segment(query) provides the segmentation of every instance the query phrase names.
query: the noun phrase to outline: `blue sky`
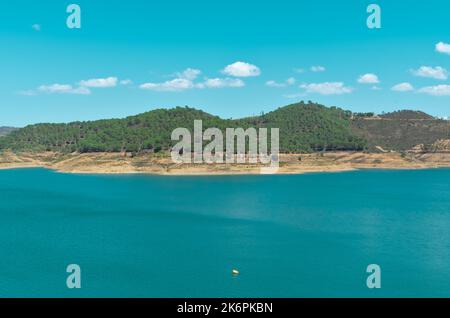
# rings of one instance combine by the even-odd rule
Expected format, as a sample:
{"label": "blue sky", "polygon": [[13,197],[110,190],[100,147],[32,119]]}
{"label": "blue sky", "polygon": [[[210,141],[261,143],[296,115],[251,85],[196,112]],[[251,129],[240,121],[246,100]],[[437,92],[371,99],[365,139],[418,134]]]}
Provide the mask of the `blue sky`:
{"label": "blue sky", "polygon": [[[423,110],[437,116],[450,116],[450,82],[447,71],[450,67],[450,24],[448,18],[450,3],[444,0],[411,1],[351,0],[347,1],[299,0],[258,1],[248,0],[207,1],[203,0],[144,1],[140,0],[116,1],[84,0],[65,1],[39,0],[27,1],[15,0],[0,9],[0,102],[0,125],[22,126],[39,122],[64,122],[126,116],[158,108],[189,105],[226,118],[234,118],[258,114],[301,100],[311,100],[356,111],[389,111],[407,108]],[[82,28],[78,30],[66,28],[66,8],[71,2],[81,6]],[[371,3],[380,4],[382,28],[375,30],[366,27],[366,7]]]}

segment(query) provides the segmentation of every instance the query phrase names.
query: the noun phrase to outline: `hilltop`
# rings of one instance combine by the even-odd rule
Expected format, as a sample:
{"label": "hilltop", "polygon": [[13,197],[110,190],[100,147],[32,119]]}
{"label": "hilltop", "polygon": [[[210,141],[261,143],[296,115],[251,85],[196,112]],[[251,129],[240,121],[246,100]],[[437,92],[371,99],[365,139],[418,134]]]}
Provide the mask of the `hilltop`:
{"label": "hilltop", "polygon": [[38,124],[15,130],[5,130],[8,134],[0,138],[0,150],[11,150],[15,152],[43,152],[48,151],[64,153],[94,153],[98,152],[113,153],[156,153],[169,150],[175,143],[169,139],[174,128],[183,127],[193,131],[194,120],[203,120],[203,128],[216,127],[223,131],[227,128],[272,127],[280,128],[280,152],[285,153],[306,153],[330,151],[390,151],[410,151],[435,152],[446,151],[443,146],[450,137],[450,121],[435,118],[421,111],[405,110],[379,115],[372,113],[355,113],[335,107],[330,107],[310,102],[302,102],[278,108],[266,114],[239,119],[224,119],[187,106],[168,109],[159,109],[121,119],[110,119],[62,124]]}
{"label": "hilltop", "polygon": [[360,118],[356,118],[352,120],[352,128],[355,133],[367,141],[367,150],[374,150],[377,146],[387,150],[398,151],[407,151],[411,150],[419,145],[424,149],[431,149],[433,144],[440,140],[445,140],[450,139],[450,121],[435,118],[423,112],[417,111],[404,110],[372,117]]}
{"label": "hilltop", "polygon": [[190,107],[178,107],[170,109],[159,109],[121,119],[112,119],[62,124],[38,124],[15,130],[0,138],[0,169],[32,167],[43,167],[65,172],[82,173],[144,173],[182,175],[188,174],[203,175],[260,173],[258,164],[188,164],[180,165],[173,162],[167,152],[174,144],[170,137],[174,128],[183,127],[193,131],[194,120],[203,120],[203,128],[216,127],[223,131],[227,128],[271,127],[280,128],[280,168],[278,172],[283,174],[328,171],[341,171],[372,168],[393,169],[411,169],[445,167],[450,167],[450,122],[435,118],[422,112],[406,110],[380,115],[372,113],[355,113],[334,107],[302,102],[282,107],[266,114],[239,119],[224,119]]}
{"label": "hilltop", "polygon": [[421,111],[407,110],[400,110],[394,112],[383,114],[382,114],[378,117],[380,117],[384,119],[401,120],[432,120],[436,119],[432,116]]}
{"label": "hilltop", "polygon": [[202,120],[204,129],[211,127],[216,127],[220,129],[241,127],[245,129],[249,127],[275,127],[280,128],[280,151],[288,153],[321,151],[326,150],[363,150],[366,146],[365,140],[354,132],[351,127],[351,113],[335,107],[328,108],[322,105],[311,103],[299,103],[280,108],[274,111],[258,116],[234,120],[221,118],[196,109],[185,107],[178,107],[171,109],[159,109],[122,119],[113,119],[63,124],[43,124],[31,125],[15,131],[4,137],[0,138],[0,149],[10,149],[14,151],[53,151],[66,153],[77,152],[81,153],[98,152],[157,152],[170,149],[173,144],[170,137],[173,130],[179,127],[187,128],[192,132],[194,120]]}

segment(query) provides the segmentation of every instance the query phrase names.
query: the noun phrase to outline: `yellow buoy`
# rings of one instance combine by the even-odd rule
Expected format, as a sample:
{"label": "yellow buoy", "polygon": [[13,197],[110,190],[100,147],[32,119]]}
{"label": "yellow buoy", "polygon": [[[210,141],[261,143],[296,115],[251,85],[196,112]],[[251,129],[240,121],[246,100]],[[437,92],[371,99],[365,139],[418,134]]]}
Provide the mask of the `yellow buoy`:
{"label": "yellow buoy", "polygon": [[233,269],[232,272],[233,276],[236,276],[240,274],[240,273],[237,269]]}

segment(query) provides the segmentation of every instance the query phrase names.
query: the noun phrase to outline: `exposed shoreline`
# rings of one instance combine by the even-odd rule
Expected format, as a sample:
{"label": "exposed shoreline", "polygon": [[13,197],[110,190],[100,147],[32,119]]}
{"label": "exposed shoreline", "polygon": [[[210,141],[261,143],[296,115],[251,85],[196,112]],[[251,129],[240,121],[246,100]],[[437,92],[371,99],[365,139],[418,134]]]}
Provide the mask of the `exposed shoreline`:
{"label": "exposed shoreline", "polygon": [[[252,175],[260,174],[262,165],[252,164],[175,164],[167,154],[145,154],[131,157],[131,154],[109,153],[63,154],[50,152],[40,153],[23,153],[1,152],[0,157],[0,170],[9,169],[34,168],[47,168],[58,172],[84,174],[144,174],[181,176],[188,175]],[[400,153],[396,152],[378,153],[348,152],[329,152],[325,153],[299,154],[280,154],[280,166],[276,174],[298,174],[322,172],[340,172],[367,169],[391,169],[404,170],[441,168],[450,167],[450,153]]]}

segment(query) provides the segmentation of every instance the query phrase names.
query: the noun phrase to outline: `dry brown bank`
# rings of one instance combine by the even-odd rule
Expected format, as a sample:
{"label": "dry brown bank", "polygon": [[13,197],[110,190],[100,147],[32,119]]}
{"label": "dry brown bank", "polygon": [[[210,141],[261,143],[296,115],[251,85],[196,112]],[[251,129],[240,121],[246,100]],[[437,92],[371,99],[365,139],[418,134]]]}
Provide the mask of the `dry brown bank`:
{"label": "dry brown bank", "polygon": [[[23,153],[17,154],[10,152],[2,152],[0,156],[0,169],[36,167],[42,167],[70,173],[106,173],[110,174],[131,173],[145,173],[165,175],[212,175],[235,174],[259,174],[261,165],[249,164],[175,164],[167,154],[145,154],[134,156],[130,154],[110,153],[63,154],[51,152],[39,153]],[[396,152],[378,153],[348,152],[329,152],[325,153],[301,154],[282,154],[278,174],[296,174],[310,172],[323,172],[344,171],[358,169],[422,169],[427,168],[450,167],[450,153],[400,153]]]}

